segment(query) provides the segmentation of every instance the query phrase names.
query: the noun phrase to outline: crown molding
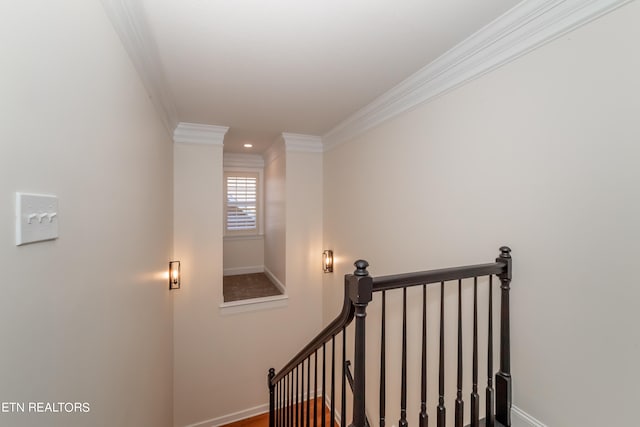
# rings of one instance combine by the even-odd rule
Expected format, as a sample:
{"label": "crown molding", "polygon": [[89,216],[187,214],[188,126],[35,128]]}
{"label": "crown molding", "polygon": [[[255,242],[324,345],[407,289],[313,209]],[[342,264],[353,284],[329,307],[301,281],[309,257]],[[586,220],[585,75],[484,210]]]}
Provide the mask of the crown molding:
{"label": "crown molding", "polygon": [[167,131],[170,135],[178,122],[175,102],[168,88],[155,41],[148,27],[143,6],[141,1],[121,0],[101,0],[103,7],[131,60],[158,114]]}
{"label": "crown molding", "polygon": [[384,94],[340,123],[322,137],[325,149],[330,149],[357,136],[387,120],[439,96],[508,63],[525,54],[585,24],[594,20],[633,0],[525,0],[520,3]]}
{"label": "crown molding", "polygon": [[224,137],[229,128],[224,126],[211,125],[191,123],[180,122],[173,132],[174,143],[201,144],[223,146]]}
{"label": "crown molding", "polygon": [[320,153],[324,151],[324,149],[321,137],[317,136],[300,134],[290,133],[282,133],[282,137],[284,141],[287,152],[303,152]]}
{"label": "crown molding", "polygon": [[223,166],[226,167],[254,168],[263,168],[265,164],[265,161],[262,155],[254,154],[230,153],[223,153]]}

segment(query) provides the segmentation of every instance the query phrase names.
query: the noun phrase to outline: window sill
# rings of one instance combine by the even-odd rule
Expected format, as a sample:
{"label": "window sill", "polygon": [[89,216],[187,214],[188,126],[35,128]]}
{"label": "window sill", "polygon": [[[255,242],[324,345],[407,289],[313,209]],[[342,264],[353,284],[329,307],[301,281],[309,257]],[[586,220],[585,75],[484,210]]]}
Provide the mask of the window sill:
{"label": "window sill", "polygon": [[263,240],[264,238],[264,234],[253,234],[249,235],[225,235],[223,238],[224,241],[249,240]]}
{"label": "window sill", "polygon": [[256,311],[266,310],[276,308],[286,307],[288,304],[288,296],[285,294],[281,295],[259,298],[249,299],[229,302],[225,302],[220,305],[221,314],[225,315]]}

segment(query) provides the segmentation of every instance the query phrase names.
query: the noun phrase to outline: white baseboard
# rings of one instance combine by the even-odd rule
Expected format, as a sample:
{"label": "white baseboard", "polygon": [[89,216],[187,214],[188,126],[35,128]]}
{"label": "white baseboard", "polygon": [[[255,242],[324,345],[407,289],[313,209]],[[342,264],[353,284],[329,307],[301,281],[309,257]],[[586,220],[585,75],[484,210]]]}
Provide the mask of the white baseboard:
{"label": "white baseboard", "polygon": [[284,284],[265,266],[263,267],[265,275],[275,284],[282,293],[286,295],[286,288]]}
{"label": "white baseboard", "polygon": [[249,274],[260,273],[264,272],[265,268],[262,264],[257,266],[251,266],[232,268],[227,268],[223,270],[223,276],[229,276],[245,274]]}
{"label": "white baseboard", "polygon": [[521,409],[514,405],[512,405],[512,409],[511,413],[512,417],[512,427],[547,427],[547,425],[541,422],[532,416],[528,414]]}
{"label": "white baseboard", "polygon": [[[334,409],[335,413],[335,418],[334,422],[339,425],[341,424],[341,413],[340,408],[337,404]],[[329,395],[328,394],[325,398],[325,407],[330,409],[331,405],[331,400]]]}
{"label": "white baseboard", "polygon": [[186,427],[216,427],[239,421],[269,412],[269,404],[264,404],[255,407],[233,413],[208,420],[185,426]]}

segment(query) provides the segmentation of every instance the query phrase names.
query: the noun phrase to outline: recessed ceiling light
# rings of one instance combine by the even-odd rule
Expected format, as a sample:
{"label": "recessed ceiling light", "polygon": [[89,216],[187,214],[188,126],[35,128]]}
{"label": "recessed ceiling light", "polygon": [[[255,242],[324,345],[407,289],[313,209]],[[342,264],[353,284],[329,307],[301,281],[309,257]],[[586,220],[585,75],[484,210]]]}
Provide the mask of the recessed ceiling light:
{"label": "recessed ceiling light", "polygon": [[253,144],[249,143],[245,143],[243,146],[246,148],[252,148],[253,146]]}

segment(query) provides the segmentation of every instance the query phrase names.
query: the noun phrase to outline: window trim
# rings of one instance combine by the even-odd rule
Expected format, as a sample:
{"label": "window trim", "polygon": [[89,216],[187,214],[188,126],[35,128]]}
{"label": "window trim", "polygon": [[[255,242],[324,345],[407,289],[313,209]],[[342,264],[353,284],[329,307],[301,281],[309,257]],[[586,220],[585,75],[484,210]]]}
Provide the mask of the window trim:
{"label": "window trim", "polygon": [[[245,167],[223,167],[223,190],[222,194],[223,210],[223,237],[225,238],[257,236],[263,235],[264,201],[264,190],[263,168]],[[257,193],[256,208],[257,213],[256,218],[257,226],[255,230],[244,231],[244,230],[231,231],[227,229],[226,223],[227,213],[227,176],[234,173],[257,174],[257,185],[256,189]]]}

